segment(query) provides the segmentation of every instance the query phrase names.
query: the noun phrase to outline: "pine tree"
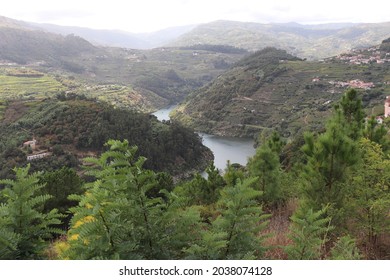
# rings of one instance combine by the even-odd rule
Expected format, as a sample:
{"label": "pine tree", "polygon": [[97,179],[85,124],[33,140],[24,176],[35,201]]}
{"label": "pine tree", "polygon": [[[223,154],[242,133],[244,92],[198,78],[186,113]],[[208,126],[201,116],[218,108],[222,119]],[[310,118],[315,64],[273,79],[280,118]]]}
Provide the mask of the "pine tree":
{"label": "pine tree", "polygon": [[336,108],[336,113],[340,112],[343,119],[347,125],[343,128],[348,130],[348,135],[351,139],[355,140],[359,139],[362,135],[363,130],[364,126],[364,117],[365,115],[362,106],[362,102],[360,97],[359,99],[358,92],[354,89],[350,89],[345,92]]}
{"label": "pine tree", "polygon": [[233,186],[236,184],[237,180],[241,180],[241,182],[244,178],[244,173],[243,169],[245,169],[241,166],[236,166],[230,163],[229,159],[227,162],[227,164],[224,174],[223,173],[223,178],[226,183],[227,186]]}
{"label": "pine tree", "polygon": [[333,218],[335,222],[341,222],[344,216],[343,203],[349,188],[345,183],[354,166],[358,161],[359,157],[357,145],[345,132],[342,120],[332,119],[327,125],[325,132],[317,137],[310,133],[305,133],[305,144],[302,149],[306,156],[307,163],[301,176],[301,189],[303,192],[304,202],[307,208],[312,208],[315,212],[325,207],[329,206],[328,211]]}
{"label": "pine tree", "polygon": [[271,150],[279,155],[281,152],[286,143],[281,139],[280,134],[275,131],[273,131],[271,137],[268,139],[267,144],[271,149]]}
{"label": "pine tree", "polygon": [[218,169],[215,167],[214,163],[212,163],[206,168],[207,178],[207,183],[203,191],[202,192],[203,200],[206,204],[210,204],[215,202],[219,199],[220,195],[220,191],[223,189],[226,184],[223,178],[220,174]]}
{"label": "pine tree", "polygon": [[36,195],[44,186],[39,183],[39,179],[40,173],[29,174],[30,165],[24,168],[15,168],[16,180],[0,180],[0,184],[4,184],[8,186],[1,191],[1,196],[4,202],[0,208],[0,223],[1,227],[0,234],[0,246],[1,258],[34,259],[43,258],[43,251],[47,245],[45,241],[53,237],[54,234],[60,234],[64,232],[53,226],[61,224],[62,215],[58,213],[57,209],[53,209],[47,213],[43,213],[43,209],[46,201],[52,197],[48,194]]}
{"label": "pine tree", "polygon": [[353,174],[349,182],[352,187],[348,195],[346,206],[350,208],[350,217],[354,219],[355,224],[360,233],[364,233],[367,238],[368,243],[374,246],[376,243],[378,235],[390,231],[390,220],[388,216],[388,209],[390,209],[390,161],[383,152],[380,145],[364,138],[359,141],[359,147],[362,157],[362,161],[359,166]]}
{"label": "pine tree", "polygon": [[250,176],[254,177],[258,177],[258,188],[263,194],[260,200],[268,206],[274,206],[282,201],[282,194],[280,182],[281,177],[281,173],[279,160],[279,156],[276,152],[272,150],[268,144],[264,144],[258,148],[257,147],[256,153],[253,157],[249,159],[247,166]]}
{"label": "pine tree", "polygon": [[192,180],[183,184],[176,188],[176,193],[182,196],[187,198],[187,205],[209,205],[215,203],[218,199],[220,195],[220,191],[226,184],[223,178],[219,173],[218,169],[212,164],[206,168],[207,179],[200,174],[196,174]]}

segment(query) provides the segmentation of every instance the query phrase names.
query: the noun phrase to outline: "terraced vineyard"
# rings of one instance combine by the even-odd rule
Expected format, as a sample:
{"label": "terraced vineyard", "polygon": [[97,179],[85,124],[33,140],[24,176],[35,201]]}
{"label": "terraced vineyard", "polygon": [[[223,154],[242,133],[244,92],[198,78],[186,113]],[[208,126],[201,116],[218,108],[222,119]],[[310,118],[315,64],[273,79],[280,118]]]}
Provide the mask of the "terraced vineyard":
{"label": "terraced vineyard", "polygon": [[[280,50],[269,48],[254,54],[238,62],[235,66],[206,86],[189,96],[183,104],[177,108],[172,117],[200,131],[216,134],[238,136],[254,136],[263,131],[274,129],[278,131],[285,137],[290,137],[300,132],[310,129],[318,131],[322,128],[324,119],[328,117],[335,101],[339,100],[341,95],[349,87],[356,88],[361,96],[368,115],[383,114],[383,103],[386,96],[390,94],[390,79],[389,72],[390,62],[379,63],[375,61],[385,61],[385,58],[378,58],[369,63],[356,65],[336,57],[325,61],[313,62],[297,59]],[[380,52],[378,47],[373,49],[370,57],[386,56],[386,52]]]}
{"label": "terraced vineyard", "polygon": [[94,83],[88,83],[74,77],[70,77],[64,74],[60,75],[59,74],[51,75],[34,70],[30,67],[22,67],[8,67],[0,68],[0,119],[2,118],[9,100],[15,101],[16,100],[22,101],[41,100],[47,98],[73,96],[78,96],[83,99],[88,98],[111,104],[117,107],[123,107],[132,108],[139,111],[149,112],[163,106],[166,101],[162,98],[152,92],[146,90],[140,91],[128,86],[113,84],[98,85]]}
{"label": "terraced vineyard", "polygon": [[15,68],[10,69],[6,69],[2,68],[4,69],[0,69],[0,87],[1,99],[39,99],[51,96],[57,94],[66,89],[66,87],[59,82],[53,77],[36,72],[35,75],[26,73],[25,75],[15,73]]}

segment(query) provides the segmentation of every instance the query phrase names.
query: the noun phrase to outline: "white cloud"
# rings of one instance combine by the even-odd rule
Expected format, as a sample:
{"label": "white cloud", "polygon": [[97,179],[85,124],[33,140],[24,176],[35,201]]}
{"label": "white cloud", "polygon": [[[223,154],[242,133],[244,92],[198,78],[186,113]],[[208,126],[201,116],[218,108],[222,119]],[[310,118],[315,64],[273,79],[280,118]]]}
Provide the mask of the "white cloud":
{"label": "white cloud", "polygon": [[47,22],[56,24],[85,26],[94,28],[117,29],[132,31],[150,31],[172,26],[202,23],[220,19],[243,21],[270,22],[289,22],[293,21],[303,23],[344,22],[371,22],[390,21],[390,2],[381,0],[357,1],[328,0],[324,1],[288,0],[165,0],[112,0],[108,1],[90,0],[65,0],[61,1],[45,0],[13,0],[1,5],[0,15],[27,21]]}

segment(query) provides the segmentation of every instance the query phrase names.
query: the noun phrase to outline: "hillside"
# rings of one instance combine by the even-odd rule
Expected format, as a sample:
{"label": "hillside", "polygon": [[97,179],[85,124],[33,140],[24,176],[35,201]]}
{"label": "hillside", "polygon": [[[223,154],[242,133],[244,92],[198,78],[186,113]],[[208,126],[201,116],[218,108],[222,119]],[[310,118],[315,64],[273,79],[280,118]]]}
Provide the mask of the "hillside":
{"label": "hillside", "polygon": [[272,48],[267,48],[241,60],[225,73],[206,86],[191,94],[173,113],[173,118],[197,130],[215,134],[241,136],[254,136],[264,130],[273,129],[278,131],[286,138],[308,129],[319,130],[323,125],[323,121],[329,114],[334,102],[338,100],[343,92],[349,87],[358,88],[368,113],[383,114],[383,104],[386,95],[390,95],[390,77],[389,73],[390,61],[389,55],[379,46],[343,55],[321,62],[304,61],[290,55],[283,51]]}
{"label": "hillside", "polygon": [[63,36],[74,35],[79,36],[97,46],[105,46],[138,49],[148,49],[162,46],[170,41],[175,39],[194,28],[194,25],[171,27],[153,32],[137,33],[133,33],[120,30],[110,30],[96,29],[74,26],[64,26],[51,24],[28,22],[5,17],[0,15],[0,27],[14,28],[33,31],[39,31],[47,33],[52,33]]}
{"label": "hillside", "polygon": [[[384,38],[385,33],[389,36],[387,23],[373,25],[339,24],[308,26],[296,24],[274,24],[264,25],[253,23],[244,23],[220,21],[199,26],[185,35],[177,42],[177,46],[143,50],[107,47],[98,47],[80,37],[73,35],[64,36],[36,29],[43,29],[27,23],[0,17],[0,64],[5,67],[24,67],[44,73],[49,76],[60,76],[62,81],[72,79],[71,92],[92,97],[98,96],[99,100],[107,101],[116,106],[128,106],[149,112],[168,104],[182,101],[188,94],[205,85],[224,72],[251,50],[261,49],[269,45],[274,45],[300,57],[316,58],[315,56],[326,56],[323,52],[340,53],[354,46],[361,46]],[[176,30],[168,29],[160,33],[145,35],[154,37],[173,38]],[[68,27],[46,26],[56,32],[66,33],[72,31]],[[109,33],[96,32],[95,36],[109,37]],[[94,33],[94,30],[83,30],[88,33]],[[337,42],[329,45],[330,41]]]}
{"label": "hillside", "polygon": [[[3,63],[0,67],[0,104],[10,102],[14,100],[37,100],[35,101],[51,98],[60,98],[71,97],[83,99],[87,98],[106,103],[111,104],[117,107],[125,107],[140,111],[149,112],[164,105],[166,101],[157,95],[147,91],[140,92],[132,87],[115,84],[97,84],[92,81],[88,82],[62,73],[51,74],[35,70],[36,66],[27,66],[7,65],[10,63]],[[0,121],[4,112],[4,106],[0,106]]]}
{"label": "hillside", "polygon": [[[145,111],[152,111],[170,103],[180,101],[190,92],[202,86],[210,81],[247,53],[245,50],[226,46],[210,46],[206,45],[181,48],[163,48],[147,50],[142,50],[95,46],[81,37],[73,35],[64,36],[48,32],[33,30],[24,23],[5,18],[0,18],[0,67],[26,68],[39,71],[50,76],[57,76],[74,79],[78,87],[77,93],[83,88],[94,89],[102,99],[105,99],[118,106],[123,105],[127,106],[132,105]],[[83,89],[83,93],[90,90]],[[103,90],[105,97],[101,97]],[[133,94],[137,98],[132,98]]]}
{"label": "hillside", "polygon": [[204,45],[179,48],[158,48],[150,50],[117,49],[111,48],[107,57],[98,57],[90,61],[85,61],[88,66],[88,71],[82,77],[90,81],[97,80],[102,83],[118,83],[123,84],[130,83],[138,89],[145,90],[152,92],[165,99],[167,103],[176,103],[180,101],[192,91],[206,84],[222,73],[237,61],[247,54],[247,51],[227,46],[219,46]]}
{"label": "hillside", "polygon": [[82,38],[70,35],[65,37],[53,34],[37,31],[27,30],[16,28],[2,27],[0,30],[0,55],[1,59],[6,60],[20,64],[25,64],[34,62],[43,61],[49,66],[61,66],[68,70],[75,72],[79,72],[83,71],[82,63],[75,61],[74,57],[82,58],[83,55],[93,56],[98,54],[98,49]]}
{"label": "hillside", "polygon": [[[4,114],[5,118],[0,124],[0,177],[9,176],[13,167],[27,164],[27,156],[45,153],[44,158],[30,161],[33,169],[54,169],[66,166],[79,168],[81,159],[86,156],[96,155],[105,149],[103,145],[108,139],[127,139],[131,145],[138,145],[139,153],[147,158],[145,167],[157,171],[168,171],[175,175],[182,174],[189,170],[204,168],[212,158],[211,152],[201,144],[201,140],[197,134],[175,123],[162,123],[150,115],[122,109],[115,109],[110,106],[86,100],[74,99],[67,99],[60,101],[54,99],[43,101],[14,101],[7,104]],[[34,139],[38,142],[35,148],[23,147],[23,142]]]}
{"label": "hillside", "polygon": [[188,26],[173,27],[153,32],[145,33],[132,33],[119,30],[101,30],[70,26],[62,26],[50,24],[26,23],[28,27],[48,32],[56,33],[65,36],[72,34],[79,36],[98,46],[103,46],[118,47],[136,49],[149,49],[163,46],[164,45],[193,29],[195,26],[192,25]]}
{"label": "hillside", "polygon": [[191,31],[181,36],[175,41],[169,44],[171,46],[184,46],[198,44],[218,44],[229,45],[253,51],[259,50],[268,47],[274,47],[287,50],[288,52],[301,58],[314,59],[320,59],[340,54],[354,48],[366,47],[378,44],[384,39],[390,37],[390,23],[364,24],[347,24],[311,25],[289,24],[270,24],[248,23],[229,21],[217,21],[197,26]]}

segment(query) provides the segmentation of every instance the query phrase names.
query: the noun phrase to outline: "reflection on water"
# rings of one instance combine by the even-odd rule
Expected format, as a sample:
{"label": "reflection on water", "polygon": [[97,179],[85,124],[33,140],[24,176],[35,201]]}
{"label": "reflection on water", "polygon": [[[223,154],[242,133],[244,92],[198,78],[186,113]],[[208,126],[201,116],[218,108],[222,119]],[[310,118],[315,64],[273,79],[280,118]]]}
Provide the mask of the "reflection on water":
{"label": "reflection on water", "polygon": [[157,117],[157,118],[159,121],[168,120],[170,119],[169,115],[172,110],[178,105],[176,104],[172,105],[170,105],[159,110],[153,113],[152,114]]}
{"label": "reflection on water", "polygon": [[[229,137],[217,136],[203,133],[199,133],[203,140],[203,144],[209,148],[213,153],[215,158],[214,160],[214,164],[218,169],[223,170],[226,168],[227,161],[230,160],[231,163],[238,163],[242,165],[246,165],[248,158],[255,154],[254,141],[251,139],[247,138]],[[171,105],[157,111],[153,113],[159,121],[165,120],[169,120],[169,113],[178,105]]]}
{"label": "reflection on water", "polygon": [[230,160],[231,163],[238,163],[242,165],[246,165],[248,158],[255,154],[254,141],[251,139],[246,138],[228,137],[217,136],[203,133],[199,133],[200,136],[202,136],[204,145],[211,149],[214,154],[214,164],[218,169],[223,170],[226,168],[227,161]]}

